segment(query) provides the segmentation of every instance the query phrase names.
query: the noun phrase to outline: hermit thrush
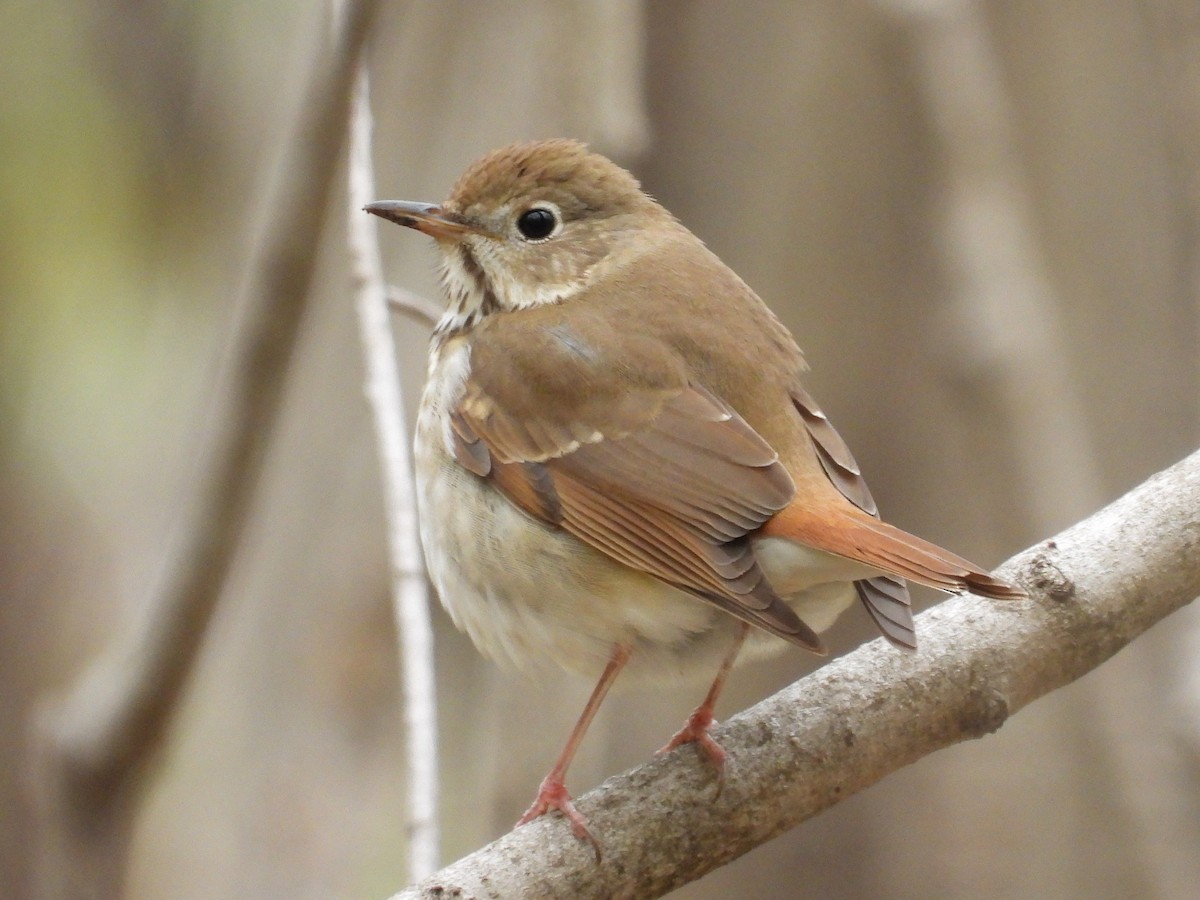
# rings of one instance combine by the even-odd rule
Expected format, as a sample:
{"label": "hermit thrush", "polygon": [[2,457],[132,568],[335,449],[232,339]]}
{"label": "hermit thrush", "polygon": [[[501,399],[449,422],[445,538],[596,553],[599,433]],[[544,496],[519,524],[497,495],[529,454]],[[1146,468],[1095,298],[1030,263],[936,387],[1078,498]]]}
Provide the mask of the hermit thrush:
{"label": "hermit thrush", "polygon": [[723,772],[724,753],[708,734],[717,697],[743,641],[760,654],[788,642],[824,653],[819,636],[858,595],[886,638],[906,648],[916,645],[905,579],[942,589],[1010,599],[1023,593],[953,554],[882,522],[852,454],[800,382],[807,365],[793,338],[758,296],[621,168],[573,140],[550,140],[512,145],[483,157],[462,175],[445,203],[377,202],[366,211],[434,237],[441,252],[448,309],[435,330],[415,438],[421,533],[430,575],[448,612],[485,654],[518,663],[551,659],[567,669],[602,675],[586,708],[521,824],[553,808],[564,812],[578,836],[592,839],[563,784],[567,768],[604,695],[622,667],[651,674],[713,666],[719,671],[712,688],[667,747],[695,741]]}

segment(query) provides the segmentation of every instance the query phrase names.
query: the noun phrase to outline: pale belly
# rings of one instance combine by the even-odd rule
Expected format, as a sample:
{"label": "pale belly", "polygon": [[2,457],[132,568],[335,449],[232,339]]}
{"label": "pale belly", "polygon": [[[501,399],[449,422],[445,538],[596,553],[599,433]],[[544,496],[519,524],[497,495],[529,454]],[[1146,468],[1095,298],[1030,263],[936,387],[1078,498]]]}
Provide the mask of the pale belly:
{"label": "pale belly", "polygon": [[[688,676],[694,671],[710,677],[741,627],[735,618],[705,601],[620,564],[568,534],[534,521],[481,479],[462,468],[429,439],[429,429],[419,429],[416,449],[421,536],[430,577],[447,612],[483,653],[502,663],[527,668],[549,663],[594,677],[603,666],[616,643],[631,641],[635,649],[626,671],[634,677],[640,674]],[[857,596],[849,581],[827,581],[798,591],[786,599],[812,628],[822,632]],[[750,659],[794,648],[778,637],[753,629],[741,658]]]}
{"label": "pale belly", "polygon": [[[632,642],[633,653],[626,670],[630,674],[687,675],[695,671],[710,677],[742,626],[737,619],[707,602],[617,562],[564,531],[550,528],[528,516],[480,477],[461,467],[449,454],[445,410],[457,393],[468,362],[464,347],[454,347],[433,370],[417,421],[415,448],[420,529],[429,574],[445,609],[482,652],[499,662],[527,669],[548,663],[595,677],[618,643]],[[775,539],[766,539],[755,549],[767,578],[812,629],[823,632],[856,597],[851,581],[879,573],[854,563]],[[740,658],[749,659],[795,647],[777,637],[753,628]]]}

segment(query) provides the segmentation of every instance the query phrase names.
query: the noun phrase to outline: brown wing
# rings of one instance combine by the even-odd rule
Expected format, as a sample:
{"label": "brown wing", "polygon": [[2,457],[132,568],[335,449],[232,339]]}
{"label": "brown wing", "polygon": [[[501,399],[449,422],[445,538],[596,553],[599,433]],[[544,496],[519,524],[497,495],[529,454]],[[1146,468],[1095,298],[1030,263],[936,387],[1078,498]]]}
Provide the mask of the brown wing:
{"label": "brown wing", "polygon": [[[879,515],[874,500],[848,447],[816,403],[806,392],[797,387],[793,391],[793,400],[813,440],[819,460],[826,474],[843,495],[860,509],[877,519]],[[916,639],[909,592],[905,580],[892,576],[879,576],[854,582],[854,586],[866,609],[885,637],[895,645],[916,649]]]}
{"label": "brown wing", "polygon": [[[770,446],[734,411],[702,387],[688,382],[684,368],[662,344],[626,335],[612,346],[606,338],[560,322],[533,341],[516,341],[494,326],[472,341],[472,372],[451,422],[455,456],[466,468],[493,481],[513,503],[548,526],[561,527],[616,560],[713,603],[741,619],[809,649],[823,652],[819,638],[770,587],[757,563],[747,536],[791,500],[795,485]],[[587,385],[584,397],[571,390],[571,383]],[[614,371],[625,376],[613,382]]]}

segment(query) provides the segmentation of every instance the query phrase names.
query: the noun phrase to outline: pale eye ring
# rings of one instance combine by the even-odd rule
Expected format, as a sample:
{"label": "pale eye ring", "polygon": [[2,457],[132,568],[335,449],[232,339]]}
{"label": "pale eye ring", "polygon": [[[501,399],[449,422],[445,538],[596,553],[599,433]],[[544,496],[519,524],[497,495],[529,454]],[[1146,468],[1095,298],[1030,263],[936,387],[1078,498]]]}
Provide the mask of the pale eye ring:
{"label": "pale eye ring", "polygon": [[560,224],[559,216],[556,210],[546,206],[538,205],[524,211],[517,219],[516,226],[519,233],[523,238],[529,241],[541,241],[553,236]]}

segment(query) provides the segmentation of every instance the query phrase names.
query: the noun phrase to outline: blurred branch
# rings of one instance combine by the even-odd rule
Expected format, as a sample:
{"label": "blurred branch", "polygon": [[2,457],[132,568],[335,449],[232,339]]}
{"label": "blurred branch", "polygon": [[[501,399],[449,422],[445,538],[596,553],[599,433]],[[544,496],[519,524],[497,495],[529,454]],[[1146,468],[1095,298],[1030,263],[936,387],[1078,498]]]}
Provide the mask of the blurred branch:
{"label": "blurred branch", "polygon": [[43,828],[41,890],[46,897],[117,896],[143,774],[161,746],[239,546],[269,437],[278,414],[286,372],[316,264],[316,249],[343,139],[353,75],[375,15],[377,0],[348,2],[339,35],[314,68],[293,139],[287,141],[264,227],[240,294],[239,316],[220,378],[199,461],[198,500],[190,506],[159,581],[150,592],[141,614],[74,686],[62,702],[46,709],[40,718],[33,763]]}
{"label": "blurred branch", "polygon": [[968,396],[973,417],[993,423],[993,434],[1013,436],[996,450],[1015,465],[1020,480],[1016,492],[1027,506],[1035,535],[1072,519],[1100,503],[1098,467],[1069,369],[1069,356],[1055,292],[1035,239],[1037,222],[1016,142],[1013,106],[1005,86],[1000,58],[989,33],[980,0],[876,0],[897,17],[914,52],[917,74],[941,153],[942,172],[936,237],[949,283],[945,332],[957,336],[952,342],[936,338],[932,345]]}
{"label": "blurred branch", "polygon": [[[148,0],[111,0],[107,3],[89,4],[86,11],[95,17],[95,54],[109,71],[112,85],[130,98],[141,114],[155,120],[154,136],[171,143],[172,151],[202,152],[206,142],[213,140],[221,132],[208,107],[193,102],[198,55],[194,33],[197,29],[188,18],[189,9],[174,9],[165,4]],[[195,141],[200,147],[188,146]]]}
{"label": "blurred branch", "polygon": [[[411,879],[423,878],[436,869],[439,849],[438,802],[438,754],[432,626],[429,613],[429,595],[418,535],[411,452],[405,425],[401,378],[389,317],[389,292],[384,279],[374,219],[362,207],[376,199],[371,148],[373,126],[368,75],[365,66],[360,66],[352,97],[348,159],[349,199],[348,241],[353,263],[361,337],[366,365],[366,393],[371,405],[379,450],[387,520],[392,593],[401,665],[401,686],[409,779],[409,819],[407,828]],[[410,302],[415,295],[403,294]]]}
{"label": "blurred branch", "polygon": [[395,899],[522,896],[555,897],[659,896],[707,873],[933,751],[993,732],[1026,704],[1088,673],[1154,624],[1200,595],[1200,455],[1198,451],[1081,523],[1011,559],[998,572],[1029,590],[1030,601],[1000,602],[958,595],[918,617],[921,650],[912,654],[896,651],[879,638],[728,721],[715,735],[732,757],[723,793],[714,800],[711,768],[691,748],[682,748],[614,778],[577,801],[604,846],[604,861],[598,865],[589,846],[575,839],[560,817],[548,816],[512,832],[399,895]]}
{"label": "blurred branch", "polygon": [[[944,362],[963,388],[973,416],[994,426],[986,441],[1006,467],[1015,462],[1018,482],[1011,494],[1022,497],[1035,535],[1052,529],[1094,507],[1100,500],[1100,467],[1087,425],[1088,419],[1072,378],[1070,340],[1060,312],[1061,306],[1036,239],[1038,222],[1017,139],[1019,116],[1005,84],[1003,67],[982,0],[879,0],[898,13],[916,61],[916,67],[944,162],[937,237],[951,286],[946,311],[950,333],[964,336]],[[1179,788],[1170,765],[1145,766],[1141,736],[1164,715],[1147,704],[1116,704],[1112,687],[1101,683],[1078,694],[1079,726],[1108,751],[1092,776],[1114,799],[1114,817],[1125,822],[1126,850],[1163,895],[1170,895],[1170,883],[1191,883],[1196,876],[1195,854],[1169,859],[1183,829],[1189,828],[1192,810],[1183,804],[1174,817],[1167,812]],[[1121,686],[1152,696],[1160,692],[1158,667],[1145,666],[1124,676]],[[998,444],[992,434],[1009,435],[1011,440]]]}

